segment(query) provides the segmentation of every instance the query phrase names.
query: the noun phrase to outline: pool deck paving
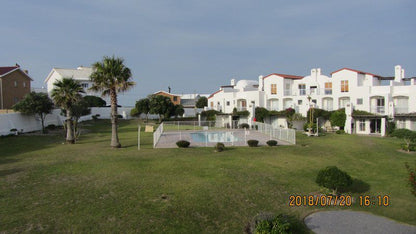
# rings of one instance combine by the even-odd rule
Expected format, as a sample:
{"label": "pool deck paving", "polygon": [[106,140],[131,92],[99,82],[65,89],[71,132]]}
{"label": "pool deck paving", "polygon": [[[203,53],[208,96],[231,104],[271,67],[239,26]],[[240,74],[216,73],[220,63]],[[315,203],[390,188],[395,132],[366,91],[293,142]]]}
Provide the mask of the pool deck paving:
{"label": "pool deck paving", "polygon": [[232,135],[238,139],[238,141],[232,142],[222,142],[226,146],[247,146],[247,140],[253,139],[259,141],[259,146],[264,146],[268,140],[276,140],[278,143],[278,145],[290,145],[290,143],[285,141],[276,139],[255,130],[251,130],[245,131],[241,129],[228,129],[226,130],[219,130],[197,131],[192,130],[176,131],[168,131],[163,133],[158,142],[155,148],[177,148],[176,142],[180,140],[185,140],[191,143],[190,147],[212,147],[218,142],[196,142],[191,138],[191,133],[196,133],[205,132],[209,133],[216,132],[231,132]]}

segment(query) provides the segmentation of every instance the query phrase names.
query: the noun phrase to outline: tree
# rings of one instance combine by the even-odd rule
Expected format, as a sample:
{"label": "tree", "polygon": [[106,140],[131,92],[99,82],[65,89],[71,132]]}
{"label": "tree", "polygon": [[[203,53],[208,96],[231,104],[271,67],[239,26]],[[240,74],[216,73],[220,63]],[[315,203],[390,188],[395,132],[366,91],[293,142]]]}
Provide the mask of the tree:
{"label": "tree", "polygon": [[148,119],[148,114],[150,111],[149,98],[143,98],[136,102],[134,110],[135,109],[137,110],[136,115],[139,116],[143,113],[146,114],[146,122]]}
{"label": "tree", "polygon": [[[79,123],[78,125],[80,117],[85,116],[91,114],[91,110],[89,106],[89,104],[86,100],[85,97],[83,97],[71,106],[72,119],[73,123],[74,140],[76,141],[78,138],[80,134],[79,127],[78,129]],[[66,110],[64,109],[62,109],[62,114],[65,115],[66,115]]]}
{"label": "tree", "polygon": [[350,186],[352,183],[352,179],[350,175],[334,166],[329,166],[319,171],[316,179],[316,183],[319,185],[333,190],[333,195],[336,195],[338,190]]}
{"label": "tree", "polygon": [[169,97],[164,96],[160,95],[152,95],[150,96],[149,97],[149,101],[150,113],[153,114],[158,114],[159,116],[159,122],[161,122],[164,115],[165,118],[169,118],[171,114],[174,107],[174,106]]}
{"label": "tree", "polygon": [[208,99],[204,96],[203,96],[199,98],[196,103],[196,107],[199,108],[203,108],[207,106],[208,106]]}
{"label": "tree", "polygon": [[345,109],[343,108],[338,110],[337,110],[333,112],[330,116],[330,121],[332,126],[338,126],[342,129],[344,128],[346,119]]}
{"label": "tree", "polygon": [[13,106],[13,109],[20,112],[24,114],[33,115],[37,115],[40,117],[41,121],[42,129],[42,133],[45,133],[45,130],[44,121],[47,114],[51,113],[51,112],[53,108],[53,103],[51,99],[49,98],[47,94],[41,93],[32,92],[23,97],[25,98]]}
{"label": "tree", "polygon": [[95,96],[88,95],[83,97],[84,100],[87,104],[88,107],[105,107],[106,105],[106,101],[99,97]]}
{"label": "tree", "polygon": [[59,80],[54,83],[54,88],[51,95],[56,105],[66,110],[66,117],[67,115],[66,124],[66,132],[67,130],[66,139],[67,143],[71,144],[75,143],[73,128],[73,106],[82,98],[81,93],[84,93],[82,86],[76,81],[71,78],[64,78],[61,80]]}
{"label": "tree", "polygon": [[110,57],[105,56],[101,62],[97,62],[93,64],[93,68],[94,72],[91,74],[90,78],[93,83],[91,90],[102,92],[102,96],[110,96],[111,102],[111,121],[112,127],[111,148],[120,148],[121,146],[118,136],[118,130],[117,95],[119,92],[123,92],[133,87],[136,84],[131,80],[132,74],[129,68],[124,65],[124,59],[120,58]]}
{"label": "tree", "polygon": [[183,115],[185,111],[182,105],[178,104],[180,105],[175,105],[174,110],[175,117],[179,116],[183,116]]}

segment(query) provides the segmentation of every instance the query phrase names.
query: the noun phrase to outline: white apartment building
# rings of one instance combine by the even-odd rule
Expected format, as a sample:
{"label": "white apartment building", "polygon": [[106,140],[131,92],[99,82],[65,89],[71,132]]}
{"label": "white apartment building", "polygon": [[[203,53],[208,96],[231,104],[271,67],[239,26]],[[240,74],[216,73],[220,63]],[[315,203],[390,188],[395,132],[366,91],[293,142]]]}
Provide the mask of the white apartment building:
{"label": "white apartment building", "polygon": [[263,107],[269,110],[284,110],[288,108],[293,108],[299,113],[305,116],[311,106],[330,111],[348,107],[358,110],[366,111],[375,114],[374,117],[364,119],[352,116],[345,130],[351,133],[381,133],[380,125],[388,118],[394,118],[399,128],[400,127],[416,130],[416,77],[406,78],[404,71],[401,66],[397,64],[394,71],[394,76],[387,77],[348,68],[343,68],[333,72],[329,76],[323,75],[320,68],[313,68],[309,76],[299,76],[274,73],[266,76],[259,76],[258,80],[241,80],[237,82],[233,78],[230,85],[221,86],[219,90],[208,97],[208,107],[226,113],[231,113],[234,107],[240,110],[248,110],[251,114],[249,118],[253,118],[254,107]]}
{"label": "white apartment building", "polygon": [[[94,96],[101,97],[101,92],[95,92],[88,89],[92,86],[92,81],[90,80],[90,76],[94,70],[90,67],[86,67],[80,66],[81,67],[65,69],[63,68],[53,68],[52,70],[47,77],[44,82],[47,86],[47,91],[49,95],[50,95],[54,87],[54,83],[58,80],[62,80],[64,78],[71,78],[79,82],[84,89],[85,93],[84,95],[90,95]],[[109,99],[104,97],[102,97],[107,103],[109,103]]]}

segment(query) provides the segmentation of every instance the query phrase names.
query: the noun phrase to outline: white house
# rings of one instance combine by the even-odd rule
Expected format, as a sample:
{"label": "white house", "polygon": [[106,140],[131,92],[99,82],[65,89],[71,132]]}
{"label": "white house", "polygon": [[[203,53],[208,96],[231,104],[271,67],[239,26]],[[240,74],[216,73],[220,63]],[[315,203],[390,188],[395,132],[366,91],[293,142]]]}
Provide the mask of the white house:
{"label": "white house", "polygon": [[[85,93],[84,95],[90,95],[94,96],[101,97],[101,93],[99,92],[95,92],[88,89],[92,86],[92,81],[90,80],[90,76],[94,70],[90,67],[85,67],[81,66],[74,69],[54,68],[52,70],[48,75],[44,82],[47,86],[47,91],[49,95],[50,95],[54,87],[54,83],[58,80],[60,80],[64,78],[71,78],[79,82],[84,89]],[[109,104],[109,100],[103,97],[102,98]]]}
{"label": "white house", "polygon": [[[299,113],[305,116],[311,106],[330,111],[345,108],[350,111],[345,130],[350,133],[383,133],[386,120],[390,118],[394,119],[399,127],[416,130],[416,77],[406,78],[404,72],[400,65],[396,65],[393,76],[387,77],[348,68],[343,68],[333,72],[328,76],[322,74],[320,68],[311,69],[310,75],[306,76],[287,75],[275,73],[265,76],[259,76],[258,81],[250,80],[241,80],[236,83],[234,78],[229,85],[223,86],[216,92],[210,95],[208,102],[210,108],[230,114],[235,107],[240,110],[245,109],[251,112],[250,117],[253,117],[254,107],[263,107],[269,110],[284,110],[288,108],[293,108]],[[373,113],[370,115],[353,116],[353,109]]]}

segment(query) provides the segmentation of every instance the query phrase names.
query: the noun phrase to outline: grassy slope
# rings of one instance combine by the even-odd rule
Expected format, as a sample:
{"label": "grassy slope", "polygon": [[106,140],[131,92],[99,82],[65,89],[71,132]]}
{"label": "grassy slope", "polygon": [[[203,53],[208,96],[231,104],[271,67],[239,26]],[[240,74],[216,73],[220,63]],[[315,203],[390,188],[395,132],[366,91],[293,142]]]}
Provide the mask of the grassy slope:
{"label": "grassy slope", "polygon": [[[416,156],[395,151],[400,141],[394,139],[343,135],[330,135],[318,138],[309,138],[298,135],[298,146],[288,146],[252,148],[232,148],[217,154],[210,148],[172,149],[152,149],[152,134],[142,132],[142,149],[137,151],[137,123],[125,121],[120,124],[120,139],[124,149],[111,150],[109,146],[110,128],[106,121],[100,121],[96,126],[90,128],[93,132],[83,136],[77,145],[63,145],[64,138],[53,136],[21,136],[0,139],[0,231],[31,231],[40,230],[54,232],[115,232],[120,230],[124,232],[213,233],[240,233],[251,218],[262,211],[283,212],[302,218],[311,212],[321,209],[336,209],[340,208],[288,207],[288,197],[292,194],[306,195],[321,190],[314,181],[318,170],[329,165],[335,165],[365,183],[357,189],[368,195],[390,195],[390,207],[356,207],[344,209],[362,210],[392,218],[405,223],[416,224],[416,198],[411,195],[406,184],[406,171],[403,163],[415,161]],[[369,190],[364,192],[367,183]]]}

